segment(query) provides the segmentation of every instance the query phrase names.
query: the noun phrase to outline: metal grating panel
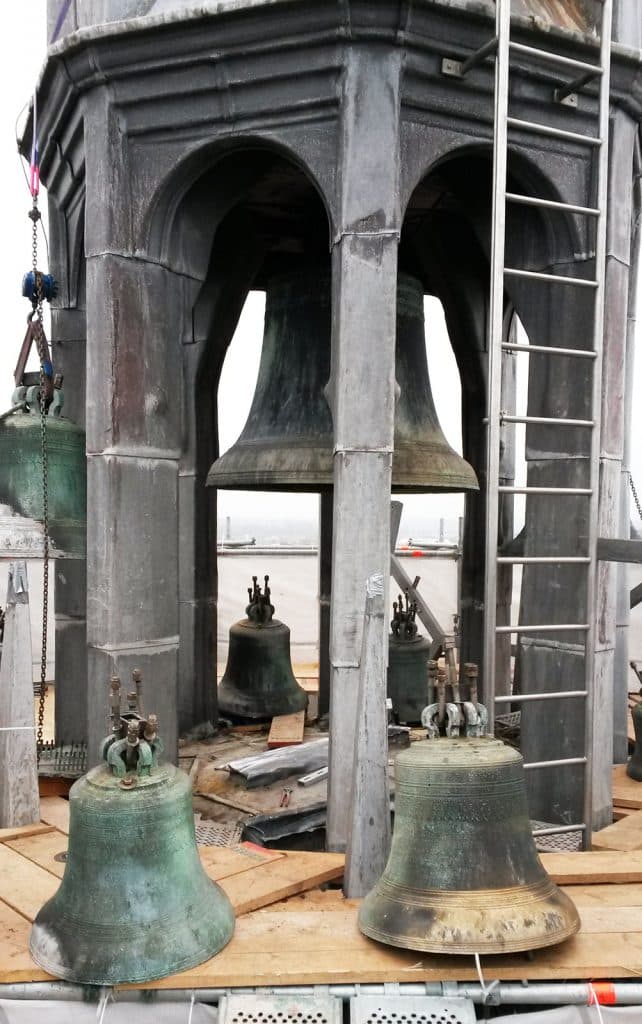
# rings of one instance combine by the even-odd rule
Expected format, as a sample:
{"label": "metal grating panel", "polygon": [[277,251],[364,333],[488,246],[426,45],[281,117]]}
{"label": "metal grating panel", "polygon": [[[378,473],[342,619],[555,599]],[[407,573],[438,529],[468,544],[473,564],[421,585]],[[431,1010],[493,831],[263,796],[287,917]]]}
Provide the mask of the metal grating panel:
{"label": "metal grating panel", "polygon": [[474,1024],[476,1017],[473,1002],[463,998],[448,998],[421,996],[399,995],[376,996],[358,995],[350,999],[350,1024]]}
{"label": "metal grating panel", "polygon": [[[556,834],[542,835],[538,835],[534,837],[537,850],[540,852],[574,852],[582,850],[582,840],[583,834],[581,830],[576,831]],[[553,824],[531,819],[531,826],[533,830],[556,827]]]}
{"label": "metal grating panel", "polygon": [[242,826],[238,823],[224,824],[202,819],[199,815],[195,815],[194,819],[196,839],[197,844],[203,846],[217,846],[221,847],[234,846],[241,841]]}
{"label": "metal grating panel", "polygon": [[296,995],[274,994],[233,994],[224,997],[219,1001],[218,1016],[218,1024],[342,1024],[342,1000],[330,995],[324,996],[308,994]]}

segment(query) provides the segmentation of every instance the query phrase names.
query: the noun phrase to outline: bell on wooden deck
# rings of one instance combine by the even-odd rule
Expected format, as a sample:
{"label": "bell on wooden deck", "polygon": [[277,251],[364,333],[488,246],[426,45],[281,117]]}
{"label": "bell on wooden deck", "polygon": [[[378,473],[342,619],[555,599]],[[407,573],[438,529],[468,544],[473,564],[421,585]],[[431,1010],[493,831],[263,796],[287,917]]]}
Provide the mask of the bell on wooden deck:
{"label": "bell on wooden deck", "polygon": [[197,965],[217,953],[231,938],[234,928],[234,911],[224,891],[205,875],[196,846],[190,782],[186,774],[170,764],[157,764],[161,749],[155,714],[144,717],[139,710],[139,673],[134,674],[137,692],[128,694],[128,711],[121,713],[120,682],[114,678],[111,691],[112,733],[102,744],[103,763],[75,783],[70,792],[70,822],[68,855],[61,887],[37,914],[30,936],[30,953],[38,965],[54,976],[85,984],[104,985],[149,981]]}
{"label": "bell on wooden deck", "polygon": [[[57,387],[45,418],[49,532],[55,556],[84,558],[86,553],[86,473],[85,434],[83,430],[61,415],[62,393]],[[19,387],[14,394],[14,409],[0,418],[0,504],[8,505],[15,514],[43,523],[43,481],[40,410],[38,400],[38,387]]]}
{"label": "bell on wooden deck", "polygon": [[635,746],[634,751],[626,766],[626,774],[635,781],[642,781],[642,703],[638,703],[632,709],[631,714],[635,736]]}
{"label": "bell on wooden deck", "polygon": [[290,630],[284,623],[273,619],[274,607],[270,601],[269,577],[265,576],[263,591],[257,582],[257,577],[253,577],[253,587],[248,589],[249,603],[246,609],[247,618],[232,625],[229,634],[229,647],[226,669],[218,689],[218,711],[240,718],[264,719],[300,711],[307,707],[307,695],[295,678],[290,659]]}
{"label": "bell on wooden deck", "polygon": [[[235,445],[214,462],[208,476],[208,484],[221,488],[272,490],[323,491],[333,485],[333,424],[324,390],[330,378],[330,338],[331,326],[330,283],[327,273],[307,271],[274,278],[267,285],[263,345],[255,394],[245,427]],[[399,390],[395,413],[395,444],[391,482],[396,491],[413,492],[475,490],[478,486],[474,470],[448,445],[437,419],[428,373],[424,329],[423,288],[418,279],[402,274],[398,278],[397,301],[396,378]],[[355,394],[355,402],[368,399],[366,395]]]}
{"label": "bell on wooden deck", "polygon": [[389,659],[387,675],[387,694],[391,701],[393,712],[399,723],[420,723],[423,709],[432,703],[432,697],[429,693],[428,678],[428,662],[430,657],[431,643],[428,638],[419,634],[416,622],[417,605],[407,597],[400,594],[397,602],[393,602],[393,616],[389,641]]}
{"label": "bell on wooden deck", "polygon": [[395,763],[395,824],[390,855],[383,876],[361,904],[358,926],[366,935],[390,945],[436,953],[463,954],[507,953],[535,949],[561,942],[579,929],[579,918],[573,902],[550,880],[537,854],[528,815],[522,755],[498,740],[489,738],[442,738],[415,743],[397,756]]}

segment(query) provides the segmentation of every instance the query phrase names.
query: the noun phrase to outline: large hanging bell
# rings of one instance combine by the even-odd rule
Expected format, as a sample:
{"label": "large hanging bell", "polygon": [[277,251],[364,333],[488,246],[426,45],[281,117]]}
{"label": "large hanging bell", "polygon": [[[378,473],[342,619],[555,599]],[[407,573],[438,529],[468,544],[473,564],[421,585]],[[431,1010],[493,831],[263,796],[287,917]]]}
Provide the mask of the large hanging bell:
{"label": "large hanging bell", "polygon": [[[61,415],[62,395],[58,389],[44,419],[47,466],[48,518],[52,550],[56,558],[69,557],[84,558],[86,553],[86,471],[85,434],[83,430]],[[38,388],[21,388],[14,393],[15,410],[0,418],[0,504],[8,505],[16,514],[40,522],[44,522],[41,418],[37,397]]]}
{"label": "large hanging bell", "polygon": [[642,781],[642,701],[633,707],[631,714],[634,729],[635,739],[635,744],[634,751],[626,766],[626,772],[628,776],[636,781]]}
{"label": "large hanging bell", "polygon": [[[267,286],[263,345],[256,388],[247,422],[237,442],[211,466],[207,484],[221,488],[272,490],[321,491],[333,487],[333,424],[324,390],[330,377],[330,334],[331,326],[330,283],[327,273],[307,271],[271,279]],[[419,280],[403,274],[398,278],[397,305],[396,378],[399,390],[396,406],[392,485],[396,491],[413,492],[475,490],[478,486],[474,470],[448,445],[437,419],[428,373],[424,329],[423,290]],[[355,402],[368,399],[355,393]]]}
{"label": "large hanging bell", "polygon": [[307,706],[307,695],[294,676],[290,656],[290,631],[286,624],[273,619],[274,609],[270,599],[269,577],[265,576],[263,589],[258,585],[257,577],[253,577],[253,587],[248,589],[249,603],[246,609],[247,618],[232,625],[229,632],[229,647],[226,668],[218,690],[218,711],[236,717],[260,720],[304,710]]}
{"label": "large hanging bell", "polygon": [[400,594],[397,602],[393,602],[393,616],[389,638],[389,656],[387,676],[387,695],[391,700],[393,713],[400,723],[420,723],[423,709],[433,701],[428,689],[428,662],[430,658],[431,643],[428,638],[419,634],[416,622],[417,604]]}
{"label": "large hanging bell", "polygon": [[139,710],[139,673],[134,673],[138,690],[127,695],[128,710],[122,715],[119,679],[111,680],[112,732],[102,744],[103,763],[75,783],[70,792],[70,823],[68,855],[61,887],[37,914],[30,936],[30,952],[36,963],[52,975],[82,984],[107,985],[151,980],[197,965],[217,953],[231,938],[234,928],[234,911],[224,891],[205,875],[196,846],[190,780],[172,764],[157,764],[161,748],[155,715],[143,717]]}
{"label": "large hanging bell", "polygon": [[579,917],[571,900],[550,880],[537,854],[528,817],[523,761],[520,753],[491,737],[477,738],[443,738],[418,742],[398,755],[395,762],[395,824],[389,860],[380,880],[364,900],[359,911],[359,928],[368,936],[391,945],[434,953],[467,954],[505,953],[535,949],[560,942],[579,930]]}

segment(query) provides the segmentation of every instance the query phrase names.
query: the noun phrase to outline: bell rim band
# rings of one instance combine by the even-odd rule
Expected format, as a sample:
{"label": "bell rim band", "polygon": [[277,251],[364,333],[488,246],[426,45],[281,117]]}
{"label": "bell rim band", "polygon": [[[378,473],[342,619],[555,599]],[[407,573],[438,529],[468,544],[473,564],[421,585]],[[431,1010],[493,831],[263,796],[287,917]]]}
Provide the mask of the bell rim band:
{"label": "bell rim band", "polygon": [[406,905],[408,901],[399,899],[398,893],[402,892],[408,895],[416,906],[455,906],[468,907],[472,899],[476,908],[494,907],[502,897],[513,906],[547,900],[557,889],[547,875],[538,882],[525,885],[518,889],[511,887],[480,889],[441,890],[435,889],[420,889],[399,885],[388,878],[382,878],[376,887],[379,894]]}

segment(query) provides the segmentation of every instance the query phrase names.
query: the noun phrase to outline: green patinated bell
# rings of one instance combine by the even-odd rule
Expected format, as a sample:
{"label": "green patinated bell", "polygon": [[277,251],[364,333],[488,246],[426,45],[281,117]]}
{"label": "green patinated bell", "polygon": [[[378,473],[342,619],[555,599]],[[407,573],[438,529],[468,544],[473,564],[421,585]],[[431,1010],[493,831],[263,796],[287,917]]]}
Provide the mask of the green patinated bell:
{"label": "green patinated bell", "polygon": [[[196,847],[190,782],[186,774],[170,764],[157,764],[160,748],[154,715],[144,719],[131,699],[126,714],[113,713],[115,728],[103,744],[104,762],[75,783],[70,792],[69,848],[63,880],[56,894],[39,910],[30,935],[30,952],[35,962],[50,974],[73,982],[100,985],[150,981],[192,967],[210,958],[226,945],[234,931],[234,911],[224,891],[205,874]],[[112,709],[120,692],[112,683]]]}
{"label": "green patinated bell", "polygon": [[358,921],[361,931],[372,938],[394,946],[435,953],[460,954],[509,953],[540,948],[563,941],[579,929],[579,916],[571,900],[550,880],[537,853],[528,816],[523,760],[518,752],[492,737],[472,738],[440,738],[416,743],[398,755],[395,762],[395,824],[389,859],[381,879],[360,905]]}
{"label": "green patinated bell", "polygon": [[635,781],[642,782],[642,703],[638,703],[631,712],[635,735],[635,746],[634,751],[627,764],[626,771],[627,775]]}
{"label": "green patinated bell", "polygon": [[394,611],[389,639],[389,658],[387,676],[387,696],[391,699],[393,712],[397,721],[401,723],[420,723],[422,710],[433,701],[428,686],[428,662],[430,657],[431,643],[429,639],[419,634],[416,622],[417,607],[415,602],[410,601],[406,593],[405,604],[403,595],[399,595],[398,601],[393,604]]}
{"label": "green patinated bell", "polygon": [[265,576],[264,591],[257,583],[257,577],[253,577],[253,587],[248,589],[250,600],[246,610],[247,618],[236,623],[230,628],[228,657],[225,671],[218,689],[218,706],[220,712],[238,718],[260,720],[304,710],[307,706],[307,695],[294,676],[290,656],[290,630],[284,623],[273,619],[274,607],[270,602],[269,577]]}
{"label": "green patinated bell", "polygon": [[[49,532],[57,556],[84,558],[86,553],[86,463],[84,431],[60,414],[61,401],[54,400],[45,419],[48,472],[48,498]],[[7,504],[17,515],[43,522],[43,485],[40,413],[36,402],[28,410],[18,411],[0,421],[0,504]]]}

